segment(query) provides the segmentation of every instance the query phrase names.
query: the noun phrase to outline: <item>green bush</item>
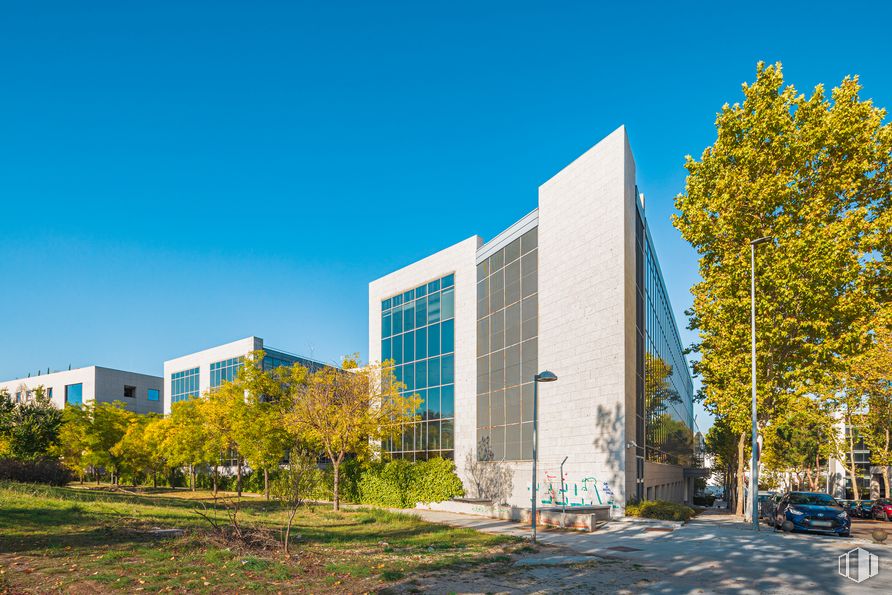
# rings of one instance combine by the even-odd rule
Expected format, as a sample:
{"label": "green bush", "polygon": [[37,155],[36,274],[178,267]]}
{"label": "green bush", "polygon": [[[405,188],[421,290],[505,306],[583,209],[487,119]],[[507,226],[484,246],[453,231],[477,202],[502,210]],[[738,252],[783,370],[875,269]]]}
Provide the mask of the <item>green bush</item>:
{"label": "green bush", "polygon": [[362,503],[401,508],[412,508],[419,502],[426,503],[441,501],[454,497],[463,495],[462,483],[455,473],[455,465],[451,460],[441,459],[433,459],[426,461],[413,463],[405,460],[393,460],[386,463],[375,463],[365,469],[359,481],[359,496]]}
{"label": "green bush", "polygon": [[30,483],[39,483],[57,486],[65,485],[74,479],[74,474],[58,460],[50,458],[43,459],[21,460],[9,458],[0,458],[0,480],[5,480]]}
{"label": "green bush", "polygon": [[656,500],[638,502],[626,505],[626,515],[654,519],[680,521],[687,521],[696,514],[695,510],[685,505],[672,502]]}

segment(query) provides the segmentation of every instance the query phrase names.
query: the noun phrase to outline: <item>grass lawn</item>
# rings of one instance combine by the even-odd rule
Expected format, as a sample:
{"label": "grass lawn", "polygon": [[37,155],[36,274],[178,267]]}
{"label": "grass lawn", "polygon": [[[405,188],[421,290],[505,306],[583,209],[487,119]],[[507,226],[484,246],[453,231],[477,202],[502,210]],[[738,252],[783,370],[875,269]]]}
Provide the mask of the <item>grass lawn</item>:
{"label": "grass lawn", "polygon": [[[271,550],[251,549],[213,537],[208,524],[194,510],[207,505],[206,514],[214,508],[211,493],[156,490],[134,495],[101,488],[68,487],[56,488],[0,481],[0,593],[41,592],[100,593],[122,591],[222,593],[227,592],[377,592],[398,584],[404,578],[447,569],[461,571],[506,560],[524,545],[510,538],[426,523],[414,517],[375,509],[346,510],[336,513],[323,506],[303,508],[294,521],[292,555],[286,558],[281,548]],[[284,526],[285,512],[274,504],[253,496],[243,498],[239,523],[277,530]],[[149,532],[154,528],[184,528],[183,535],[160,537]]]}

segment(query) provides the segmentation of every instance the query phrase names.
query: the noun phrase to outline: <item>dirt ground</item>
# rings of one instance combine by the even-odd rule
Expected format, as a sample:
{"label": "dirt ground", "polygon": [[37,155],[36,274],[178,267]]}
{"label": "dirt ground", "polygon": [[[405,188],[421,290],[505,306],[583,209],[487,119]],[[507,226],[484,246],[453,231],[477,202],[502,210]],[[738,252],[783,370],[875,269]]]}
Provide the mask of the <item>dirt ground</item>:
{"label": "dirt ground", "polygon": [[422,576],[413,577],[380,592],[381,594],[426,593],[487,593],[538,594],[573,592],[630,594],[639,593],[657,579],[655,570],[630,561],[590,556],[591,560],[557,565],[517,565],[518,561],[565,556],[572,560],[578,560],[580,555],[557,547],[540,547],[538,553],[513,556],[511,560],[466,569],[458,573],[454,570],[429,572]]}

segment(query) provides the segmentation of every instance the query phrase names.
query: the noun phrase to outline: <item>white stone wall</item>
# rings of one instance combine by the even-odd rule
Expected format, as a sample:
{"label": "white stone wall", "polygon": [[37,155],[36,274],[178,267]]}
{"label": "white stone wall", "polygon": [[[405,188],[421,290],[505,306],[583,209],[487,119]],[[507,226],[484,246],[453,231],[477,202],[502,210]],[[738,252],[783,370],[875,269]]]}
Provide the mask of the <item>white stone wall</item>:
{"label": "white stone wall", "polygon": [[171,377],[174,373],[198,367],[199,371],[199,394],[202,394],[210,388],[210,364],[231,358],[244,356],[255,350],[263,349],[263,340],[258,337],[252,336],[246,338],[193,353],[172,359],[164,362],[164,413],[169,414],[171,410]]}
{"label": "white stone wall", "polygon": [[[82,384],[82,403],[122,401],[128,409],[137,413],[161,413],[163,409],[163,378],[155,376],[94,366],[90,366],[27,378],[0,382],[0,388],[6,388],[14,400],[16,392],[25,392],[41,386],[46,390],[52,389],[52,402],[56,407],[63,408],[65,404],[65,386],[75,384]],[[136,398],[124,398],[124,385],[136,387]],[[159,401],[148,401],[148,392],[149,388],[161,391]]]}
{"label": "white stone wall", "polygon": [[612,491],[614,503],[623,508],[630,489],[634,491],[634,451],[626,447],[627,437],[634,438],[635,374],[634,231],[635,171],[624,128],[619,128],[542,185],[539,192],[539,369],[553,371],[559,378],[558,382],[540,386],[539,415],[540,466],[555,477],[561,460],[568,457],[564,470],[568,485],[581,486],[586,478],[595,478],[600,495]]}
{"label": "white stone wall", "polygon": [[475,452],[476,442],[476,253],[483,240],[478,236],[473,236],[463,241],[374,281],[369,284],[369,362],[379,362],[381,357],[381,304],[382,300],[415,287],[423,283],[435,280],[451,273],[455,273],[455,461],[461,475],[467,452]]}

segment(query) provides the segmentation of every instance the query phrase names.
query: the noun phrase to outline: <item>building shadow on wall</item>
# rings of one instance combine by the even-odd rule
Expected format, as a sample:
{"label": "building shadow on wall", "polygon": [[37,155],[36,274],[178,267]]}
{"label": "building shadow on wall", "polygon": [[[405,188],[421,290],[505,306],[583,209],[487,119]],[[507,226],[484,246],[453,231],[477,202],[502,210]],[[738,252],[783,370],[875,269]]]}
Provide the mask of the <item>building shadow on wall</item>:
{"label": "building shadow on wall", "polygon": [[478,441],[476,453],[469,452],[466,457],[465,464],[465,471],[468,478],[473,498],[486,499],[498,504],[506,503],[513,490],[513,470],[503,462],[494,460],[494,453],[490,446],[489,438],[485,437]]}
{"label": "building shadow on wall", "polygon": [[597,453],[604,453],[606,467],[609,472],[609,476],[597,478],[602,484],[606,484],[614,494],[624,493],[625,475],[624,465],[625,459],[625,417],[619,403],[617,403],[612,410],[599,404],[596,413],[594,437],[592,443]]}

